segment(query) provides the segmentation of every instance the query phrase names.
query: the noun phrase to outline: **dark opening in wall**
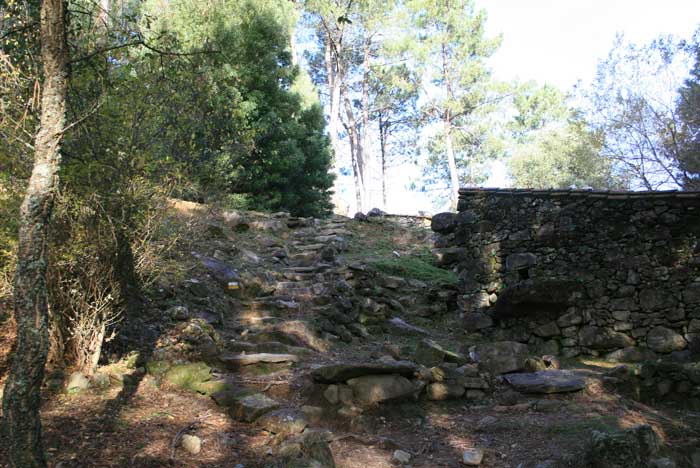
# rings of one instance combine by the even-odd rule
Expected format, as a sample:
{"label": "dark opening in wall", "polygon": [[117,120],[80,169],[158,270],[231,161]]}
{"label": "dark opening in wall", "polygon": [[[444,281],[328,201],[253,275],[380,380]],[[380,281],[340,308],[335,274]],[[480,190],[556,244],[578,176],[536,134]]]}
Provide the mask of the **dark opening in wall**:
{"label": "dark opening in wall", "polygon": [[504,289],[499,296],[498,301],[490,311],[490,315],[497,320],[502,320],[512,318],[524,318],[528,317],[539,318],[544,316],[554,319],[564,314],[571,303],[571,295],[581,288],[576,282],[563,280],[533,280],[527,279],[511,287]]}

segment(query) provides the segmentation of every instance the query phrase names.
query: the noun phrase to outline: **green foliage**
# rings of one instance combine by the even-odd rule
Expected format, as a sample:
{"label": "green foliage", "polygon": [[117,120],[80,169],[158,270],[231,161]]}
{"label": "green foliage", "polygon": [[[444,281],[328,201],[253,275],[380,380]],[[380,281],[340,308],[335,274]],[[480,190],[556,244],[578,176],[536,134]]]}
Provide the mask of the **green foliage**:
{"label": "green foliage", "polygon": [[513,91],[514,95],[513,105],[517,113],[508,126],[514,140],[519,143],[526,141],[531,133],[557,123],[564,122],[571,117],[572,111],[566,103],[567,97],[562,91],[555,87],[547,84],[540,86],[533,82],[529,82],[522,84],[515,84]]}
{"label": "green foliage", "polygon": [[612,189],[625,187],[612,173],[610,160],[600,156],[600,144],[595,135],[587,131],[583,123],[571,121],[559,126],[552,126],[539,130],[530,136],[528,141],[517,146],[509,162],[510,173],[516,187],[533,188],[579,188]]}
{"label": "green foliage", "polygon": [[700,190],[700,29],[696,34],[694,42],[689,47],[694,57],[694,65],[690,73],[690,77],[685,80],[684,84],[679,90],[676,110],[679,121],[679,134],[677,138],[668,140],[666,146],[678,145],[677,159],[682,176],[682,184],[685,189]]}
{"label": "green foliage", "polygon": [[[98,190],[121,193],[120,186],[136,175],[170,186],[175,196],[201,201],[221,201],[233,197],[252,209],[287,210],[299,215],[322,215],[328,210],[332,177],[328,175],[331,157],[324,131],[325,123],[305,75],[290,63],[289,36],[293,23],[292,6],[280,0],[256,2],[227,1],[210,4],[188,0],[176,0],[165,5],[156,1],[132,6],[130,24],[149,46],[114,49],[107,58],[101,54],[75,64],[72,77],[72,121],[90,115],[68,136],[65,147],[67,168],[63,177],[76,187],[88,182]],[[75,30],[95,30],[90,16],[79,16]],[[91,39],[77,41],[89,58]]]}
{"label": "green foliage", "polygon": [[414,0],[408,3],[414,33],[413,48],[420,75],[424,75],[426,85],[431,86],[421,110],[428,122],[440,122],[439,130],[428,146],[429,157],[424,175],[430,178],[429,183],[438,184],[442,181],[450,180],[452,203],[456,204],[456,185],[477,184],[483,177],[484,162],[497,156],[499,149],[490,132],[493,126],[488,116],[492,113],[494,104],[498,100],[486,61],[500,46],[501,37],[487,38],[485,34],[486,13],[482,10],[476,10],[473,0],[453,0],[436,2],[424,0]]}

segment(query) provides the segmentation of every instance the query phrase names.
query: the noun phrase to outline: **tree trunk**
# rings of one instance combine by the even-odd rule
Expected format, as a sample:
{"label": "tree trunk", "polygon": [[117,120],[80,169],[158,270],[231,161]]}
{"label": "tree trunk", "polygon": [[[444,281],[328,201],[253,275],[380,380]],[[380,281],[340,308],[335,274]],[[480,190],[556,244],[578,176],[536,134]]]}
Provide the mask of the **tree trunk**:
{"label": "tree trunk", "polygon": [[355,127],[350,125],[347,127],[351,152],[351,159],[353,171],[353,177],[355,189],[356,205],[356,211],[363,211],[363,189],[361,171],[361,167],[356,156],[360,142]]}
{"label": "tree trunk", "polygon": [[450,209],[454,211],[456,210],[458,202],[459,190],[459,179],[453,145],[452,125],[448,113],[444,121],[444,126],[447,160],[449,169],[450,177],[451,201]]}
{"label": "tree trunk", "polygon": [[340,164],[339,160],[341,152],[339,137],[340,80],[337,75],[337,68],[336,64],[338,59],[334,54],[332,44],[333,39],[328,31],[327,33],[324,54],[327,78],[327,83],[330,94],[330,101],[328,131],[333,152],[333,171],[336,176],[333,189],[333,203],[337,210],[343,212],[342,201],[340,195]]}
{"label": "tree trunk", "polygon": [[368,169],[372,163],[368,142],[369,124],[369,86],[370,72],[369,65],[371,38],[366,38],[363,44],[363,60],[362,65],[363,69],[362,90],[362,95],[361,99],[362,109],[361,145],[363,157],[361,162],[363,166],[360,170],[364,177],[363,185],[364,191],[364,199],[369,207],[373,202],[370,196],[372,184],[370,180],[372,172]]}
{"label": "tree trunk", "polygon": [[387,128],[384,123],[380,116],[379,121],[380,145],[381,168],[382,188],[382,193],[383,209],[387,212],[387,190],[386,181],[387,177],[386,171],[387,167],[386,156],[386,150]]}
{"label": "tree trunk", "polygon": [[347,128],[350,141],[352,162],[357,204],[357,211],[363,211],[364,205],[365,184],[366,180],[364,170],[364,164],[362,143],[357,121],[349,98],[346,87],[342,87],[341,91],[347,120]]}
{"label": "tree trunk", "polygon": [[40,28],[41,52],[44,74],[42,89],[40,127],[35,138],[35,158],[34,165],[20,213],[19,243],[14,288],[14,309],[17,325],[17,346],[4,394],[3,405],[3,422],[5,439],[9,449],[10,465],[17,468],[45,467],[46,463],[41,441],[40,392],[49,345],[46,279],[48,256],[48,233],[55,195],[58,187],[58,173],[60,165],[60,146],[65,125],[65,110],[68,79],[68,50],[66,36],[66,3],[62,0],[43,0],[41,5]]}

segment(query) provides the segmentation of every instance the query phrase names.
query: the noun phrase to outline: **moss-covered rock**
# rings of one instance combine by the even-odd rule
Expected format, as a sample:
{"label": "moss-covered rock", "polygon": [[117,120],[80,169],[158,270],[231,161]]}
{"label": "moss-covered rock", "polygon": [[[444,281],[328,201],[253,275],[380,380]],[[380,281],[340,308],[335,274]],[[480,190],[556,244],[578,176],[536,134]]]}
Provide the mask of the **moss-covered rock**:
{"label": "moss-covered rock", "polygon": [[228,383],[221,381],[210,382],[211,376],[211,368],[202,362],[187,363],[177,363],[165,360],[154,360],[146,363],[146,371],[151,375],[159,379],[184,390],[202,393],[208,395],[227,388]]}
{"label": "moss-covered rock", "polygon": [[587,466],[594,468],[643,468],[649,466],[650,458],[660,451],[660,439],[649,425],[638,425],[625,430],[616,432],[602,432],[594,431],[587,452]]}

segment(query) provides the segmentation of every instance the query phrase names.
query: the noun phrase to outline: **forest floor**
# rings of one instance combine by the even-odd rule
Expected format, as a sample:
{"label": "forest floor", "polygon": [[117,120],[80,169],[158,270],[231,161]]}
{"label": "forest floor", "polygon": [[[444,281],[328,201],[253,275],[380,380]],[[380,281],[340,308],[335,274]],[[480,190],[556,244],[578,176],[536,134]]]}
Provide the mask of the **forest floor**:
{"label": "forest floor", "polygon": [[[465,449],[483,449],[482,467],[540,468],[586,466],[584,455],[593,431],[613,431],[641,424],[651,425],[678,466],[691,466],[691,454],[700,450],[700,413],[669,405],[645,405],[607,386],[605,378],[613,363],[589,359],[573,359],[561,365],[587,378],[584,391],[541,395],[519,393],[497,378],[490,381],[489,388],[475,397],[434,401],[422,396],[363,405],[331,403],[323,393],[329,388],[311,376],[321,366],[340,363],[389,362],[393,356],[405,360],[423,337],[370,321],[362,328],[346,322],[343,326],[325,318],[337,295],[338,283],[353,285],[353,308],[374,307],[384,319],[394,315],[427,332],[427,336],[450,351],[467,350],[470,338],[464,333],[456,307],[438,304],[440,298],[453,298],[455,279],[434,269],[426,258],[432,245],[430,231],[417,220],[410,226],[386,216],[363,222],[337,217],[321,222],[255,213],[227,217],[196,204],[176,202],[168,224],[179,235],[174,248],[159,267],[161,274],[146,291],[147,298],[139,325],[109,346],[98,374],[109,376],[107,382],[79,390],[66,388],[69,370],[49,369],[42,404],[44,443],[50,468],[127,467],[195,467],[332,466],[327,464],[275,464],[296,434],[276,434],[260,422],[244,422],[211,394],[165,378],[148,364],[172,358],[176,362],[206,361],[215,379],[239,390],[261,393],[305,418],[306,431],[326,442],[337,468],[378,468],[402,465],[417,467],[460,467]],[[267,345],[296,356],[296,362],[231,367],[224,357],[248,349],[252,355]],[[0,385],[5,381],[14,334],[14,322],[0,310]],[[236,269],[244,290],[231,292],[221,285],[221,272],[203,267],[202,258],[215,259]],[[186,450],[179,444],[183,434],[195,435],[202,444],[197,454]],[[6,448],[0,440],[0,467],[6,467]],[[396,450],[408,453],[410,461],[396,461]]]}

